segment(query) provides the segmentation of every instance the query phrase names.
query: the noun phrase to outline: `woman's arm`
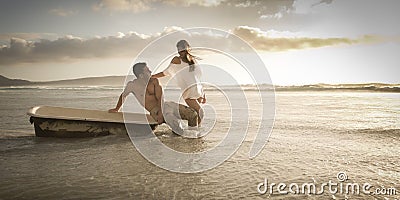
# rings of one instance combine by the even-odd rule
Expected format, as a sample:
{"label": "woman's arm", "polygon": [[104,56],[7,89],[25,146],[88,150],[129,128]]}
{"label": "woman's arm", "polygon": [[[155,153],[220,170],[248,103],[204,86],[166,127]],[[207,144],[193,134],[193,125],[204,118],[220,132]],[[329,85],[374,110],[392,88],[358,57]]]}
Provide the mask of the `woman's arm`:
{"label": "woman's arm", "polygon": [[160,78],[166,76],[163,72],[159,72],[159,73],[152,75],[151,78]]}
{"label": "woman's arm", "polygon": [[171,64],[180,64],[180,58],[176,56],[171,60],[171,62],[170,66],[162,72],[160,72],[151,76],[151,78],[161,78],[168,75],[168,72],[167,74],[163,72],[169,69],[168,68],[172,65]]}

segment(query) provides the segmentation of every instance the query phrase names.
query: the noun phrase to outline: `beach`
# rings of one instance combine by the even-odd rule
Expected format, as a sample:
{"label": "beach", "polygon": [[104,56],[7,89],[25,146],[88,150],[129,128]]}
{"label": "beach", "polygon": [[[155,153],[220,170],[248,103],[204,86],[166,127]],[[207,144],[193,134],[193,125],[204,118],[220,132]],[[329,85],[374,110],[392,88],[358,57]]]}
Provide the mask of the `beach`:
{"label": "beach", "polygon": [[[250,90],[245,92],[249,105],[249,122],[247,136],[236,153],[217,167],[200,173],[176,173],[165,170],[150,163],[137,151],[126,133],[92,138],[45,138],[35,137],[33,128],[26,113],[29,108],[38,105],[46,105],[106,110],[114,107],[122,88],[112,87],[53,87],[8,87],[0,89],[2,103],[0,109],[0,163],[1,168],[0,199],[173,199],[322,199],[400,199],[400,93],[357,91],[279,91],[275,93],[276,112],[274,126],[268,141],[262,152],[253,159],[249,159],[249,151],[256,134],[261,112],[257,91]],[[217,91],[207,91],[208,103],[218,108],[219,116],[212,132],[204,138],[194,139],[183,138],[172,134],[166,125],[159,126],[154,132],[164,144],[179,151],[188,152],[204,151],[218,144],[230,126],[229,110]],[[322,194],[279,194],[276,186],[271,194],[268,190],[262,195],[258,190],[258,186],[268,180],[268,184],[273,183],[297,184],[312,183],[316,185],[319,192],[321,184],[331,182],[340,183],[337,173],[345,173],[347,178],[343,183],[370,183],[372,193],[377,188],[397,188],[397,195],[347,194],[337,191],[334,195],[326,188]]]}

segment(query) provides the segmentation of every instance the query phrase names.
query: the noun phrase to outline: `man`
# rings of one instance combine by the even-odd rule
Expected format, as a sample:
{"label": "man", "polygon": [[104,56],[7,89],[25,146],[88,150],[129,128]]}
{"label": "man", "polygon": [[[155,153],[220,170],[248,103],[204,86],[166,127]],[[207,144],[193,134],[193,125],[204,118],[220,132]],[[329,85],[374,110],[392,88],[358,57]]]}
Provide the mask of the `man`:
{"label": "man", "polygon": [[118,112],[120,108],[124,102],[126,97],[131,93],[133,93],[139,102],[150,114],[159,124],[166,122],[173,130],[175,132],[181,134],[183,131],[179,123],[179,119],[187,120],[190,127],[194,127],[198,125],[198,117],[197,112],[193,109],[178,103],[172,102],[163,102],[163,93],[162,89],[157,78],[151,78],[151,72],[145,63],[136,63],[133,67],[133,72],[137,78],[132,81],[128,82],[124,90],[120,96],[115,108],[109,110],[109,112]]}

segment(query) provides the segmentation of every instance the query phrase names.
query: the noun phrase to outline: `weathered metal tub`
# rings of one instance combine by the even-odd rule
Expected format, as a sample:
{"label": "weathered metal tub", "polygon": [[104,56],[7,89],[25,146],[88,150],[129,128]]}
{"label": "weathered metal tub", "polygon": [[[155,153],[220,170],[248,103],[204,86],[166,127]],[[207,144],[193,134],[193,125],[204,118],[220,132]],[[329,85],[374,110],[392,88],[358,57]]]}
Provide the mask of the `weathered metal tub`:
{"label": "weathered metal tub", "polygon": [[34,124],[35,134],[39,137],[91,137],[102,136],[112,134],[126,133],[125,124],[136,124],[149,125],[154,130],[158,123],[148,114],[132,113],[109,113],[107,111],[58,107],[48,106],[37,106],[30,109],[27,114],[30,116],[30,122]]}

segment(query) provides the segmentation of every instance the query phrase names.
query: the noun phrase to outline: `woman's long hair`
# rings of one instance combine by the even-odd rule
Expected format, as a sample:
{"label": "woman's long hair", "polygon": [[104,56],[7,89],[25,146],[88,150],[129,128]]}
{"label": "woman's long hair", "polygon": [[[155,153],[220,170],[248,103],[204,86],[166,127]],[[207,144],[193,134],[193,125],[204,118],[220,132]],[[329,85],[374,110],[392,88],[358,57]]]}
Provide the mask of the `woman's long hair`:
{"label": "woman's long hair", "polygon": [[189,43],[185,40],[180,40],[177,44],[176,46],[179,52],[181,51],[185,51],[187,56],[181,57],[182,61],[183,61],[189,64],[189,70],[190,72],[194,71],[195,67],[195,60],[197,57],[192,55],[190,52],[191,49]]}

